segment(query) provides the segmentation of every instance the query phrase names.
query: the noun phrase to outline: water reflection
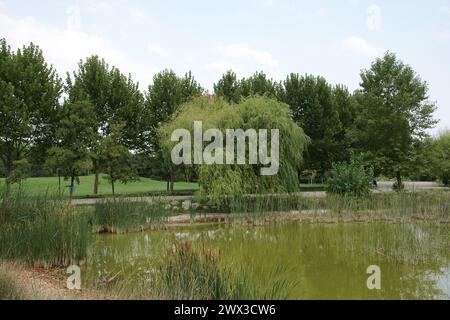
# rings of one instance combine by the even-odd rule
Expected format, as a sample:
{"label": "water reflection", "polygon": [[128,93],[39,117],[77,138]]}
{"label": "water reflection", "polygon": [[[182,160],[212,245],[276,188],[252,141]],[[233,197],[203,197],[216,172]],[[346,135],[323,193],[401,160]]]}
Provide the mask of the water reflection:
{"label": "water reflection", "polygon": [[[175,230],[113,236],[99,236],[91,251],[86,268],[88,280],[93,283],[100,283],[107,277],[120,272],[119,281],[125,281],[133,286],[149,280],[151,276],[157,276],[159,267],[164,261],[164,257],[175,241],[188,241],[197,246],[207,246],[221,251],[223,263],[234,267],[245,268],[248,272],[250,283],[269,284],[274,281],[273,270],[281,270],[277,276],[296,283],[288,297],[295,299],[450,299],[450,227],[443,225],[411,224],[334,224],[330,225],[289,223],[252,227],[241,226],[186,228]],[[365,271],[369,265],[377,265],[381,267],[382,290],[368,290],[366,283],[368,276]]]}

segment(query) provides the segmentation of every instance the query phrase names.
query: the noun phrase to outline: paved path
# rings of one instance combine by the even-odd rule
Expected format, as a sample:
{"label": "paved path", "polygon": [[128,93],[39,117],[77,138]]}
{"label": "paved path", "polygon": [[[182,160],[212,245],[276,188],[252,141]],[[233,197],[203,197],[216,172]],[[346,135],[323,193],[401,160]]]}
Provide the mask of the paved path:
{"label": "paved path", "polygon": [[[152,196],[147,196],[143,197],[128,197],[124,199],[131,201],[145,201],[151,203],[157,200],[158,201],[168,202],[175,201],[182,201],[191,200],[194,196],[162,196],[158,197]],[[449,190],[444,186],[435,182],[404,182],[406,190],[412,191],[417,190]],[[92,205],[96,203],[104,200],[106,198],[91,198],[87,199],[73,199],[71,204],[78,205]],[[378,181],[378,192],[391,192],[393,183],[392,181]],[[300,192],[296,194],[301,195],[307,197],[325,197],[327,192],[321,191],[317,191],[315,192]]]}
{"label": "paved path", "polygon": [[[406,181],[405,183],[404,181],[405,189],[408,190],[412,191],[417,190],[442,190],[449,189],[444,186],[444,185],[434,182],[414,182]],[[378,189],[382,191],[392,190],[393,182],[391,181],[378,181]]]}

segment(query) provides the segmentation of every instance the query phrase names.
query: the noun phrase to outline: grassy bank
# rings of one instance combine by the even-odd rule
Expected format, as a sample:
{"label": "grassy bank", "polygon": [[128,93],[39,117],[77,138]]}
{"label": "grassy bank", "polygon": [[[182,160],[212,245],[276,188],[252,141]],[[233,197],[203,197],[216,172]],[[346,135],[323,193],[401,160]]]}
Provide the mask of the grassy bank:
{"label": "grassy bank", "polygon": [[[116,194],[125,195],[147,195],[152,194],[165,193],[167,185],[165,181],[159,181],[147,178],[140,178],[140,180],[126,184],[118,183],[116,185]],[[58,177],[40,177],[38,178],[28,178],[21,183],[21,188],[29,193],[38,195],[42,193],[43,190],[48,190],[53,193],[57,193],[59,186]],[[92,193],[94,184],[94,175],[80,177],[80,184],[75,186],[74,196],[79,198],[88,197],[93,197]],[[198,189],[197,183],[177,182],[174,184],[175,192],[188,193],[192,193]],[[112,194],[111,190],[111,186],[105,175],[100,178],[99,192],[99,196],[109,196]],[[70,181],[65,181],[62,177],[61,182],[61,190],[67,195],[69,192]],[[4,188],[4,179],[0,177],[0,194]],[[14,185],[12,189],[17,190],[20,185]]]}

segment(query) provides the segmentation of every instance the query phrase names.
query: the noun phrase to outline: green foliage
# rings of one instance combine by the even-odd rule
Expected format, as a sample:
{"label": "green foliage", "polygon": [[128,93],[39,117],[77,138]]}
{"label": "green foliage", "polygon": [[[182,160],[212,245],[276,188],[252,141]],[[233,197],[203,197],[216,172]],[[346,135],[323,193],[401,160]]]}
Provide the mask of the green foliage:
{"label": "green foliage", "polygon": [[446,132],[440,136],[432,142],[433,150],[432,154],[434,165],[434,169],[435,173],[441,180],[445,185],[450,186],[450,132]]}
{"label": "green foliage", "polygon": [[275,98],[276,94],[276,88],[277,84],[273,80],[268,78],[264,72],[257,72],[250,77],[242,79],[240,82],[240,86],[241,88],[240,93],[242,97],[246,98],[254,95],[267,96]]}
{"label": "green foliage", "polygon": [[368,169],[360,159],[352,159],[349,163],[343,162],[333,164],[333,166],[329,174],[330,175],[327,181],[327,192],[335,194],[342,194],[358,196],[365,196],[369,194],[371,187],[370,182],[373,178],[373,170],[370,166]]}
{"label": "green foliage", "polygon": [[49,157],[46,162],[46,167],[58,172],[60,175],[71,179],[71,194],[75,180],[78,180],[78,176],[85,170],[89,169],[92,165],[92,153],[90,148],[96,141],[96,135],[93,129],[95,126],[95,116],[91,104],[85,100],[84,102],[66,103],[60,111],[60,122],[56,135],[58,139],[58,143],[49,150]]}
{"label": "green foliage", "polygon": [[[199,249],[187,242],[174,244],[172,250],[167,253],[167,257],[163,267],[161,267],[161,278],[157,287],[162,298],[173,300],[232,300],[255,299],[278,299],[282,300],[287,298],[293,286],[289,281],[274,281],[271,287],[264,284],[255,285],[249,282],[249,278],[247,272],[242,268],[234,269],[230,266],[222,265],[220,253],[203,247]],[[280,268],[277,272],[283,272]]]}
{"label": "green foliage", "polygon": [[214,85],[214,92],[216,96],[224,98],[229,103],[238,103],[243,99],[255,95],[268,96],[273,98],[276,97],[279,85],[271,79],[270,80],[264,72],[256,72],[251,77],[238,80],[236,74],[230,70],[224,74],[220,80]]}
{"label": "green foliage", "polygon": [[436,107],[434,103],[428,101],[428,86],[414,71],[410,66],[403,64],[393,53],[386,53],[383,57],[376,60],[369,70],[361,71],[361,89],[356,96],[358,103],[358,113],[356,124],[358,131],[358,149],[366,154],[366,160],[372,164],[376,174],[397,175],[397,184],[401,185],[401,173],[406,171],[413,158],[414,143],[426,137],[426,130],[430,128],[436,123],[432,116]]}
{"label": "green foliage", "polygon": [[168,213],[162,202],[150,203],[143,201],[132,201],[124,199],[118,199],[114,201],[106,200],[101,202],[97,202],[94,207],[93,217],[92,221],[94,225],[100,229],[100,231],[114,233],[137,231],[151,225],[157,225],[165,221],[168,216]]}
{"label": "green foliage", "polygon": [[[345,156],[339,156],[345,143],[344,138],[346,133],[342,128],[337,107],[333,95],[333,89],[324,78],[307,75],[303,76],[296,74],[290,74],[284,82],[278,95],[280,100],[290,106],[293,120],[298,124],[311,139],[311,144],[309,145],[305,154],[305,168],[318,171],[319,175],[322,175],[331,168],[332,162],[345,160]],[[344,96],[336,99],[340,102],[339,107],[343,112],[347,107],[343,101],[348,98],[343,90],[335,90],[336,96]],[[342,112],[343,119],[346,115]]]}
{"label": "green foliage", "polygon": [[228,103],[237,103],[240,101],[241,97],[240,83],[237,79],[236,74],[230,70],[223,75],[221,79],[214,85],[214,91],[215,95],[219,97],[223,97]]}
{"label": "green foliage", "polygon": [[[302,163],[302,154],[308,139],[301,129],[291,119],[288,106],[266,97],[255,96],[244,100],[240,103],[231,105],[221,99],[215,98],[199,98],[184,105],[177,116],[161,128],[160,135],[166,158],[170,161],[171,150],[176,143],[172,142],[170,138],[173,131],[182,128],[186,129],[191,132],[191,138],[194,138],[193,129],[194,121],[202,121],[204,131],[213,128],[217,128],[223,132],[227,129],[267,129],[270,133],[270,129],[280,129],[280,168],[277,175],[265,176],[260,175],[261,164],[255,165],[202,165],[198,168],[199,178],[200,194],[211,199],[218,205],[223,205],[227,197],[239,197],[245,194],[255,193],[292,192],[299,190],[298,172]],[[247,151],[245,163],[249,164]],[[227,146],[224,140],[223,147]]]}
{"label": "green foliage", "polygon": [[153,84],[149,86],[145,99],[145,119],[146,127],[145,131],[146,139],[146,144],[140,151],[150,158],[150,164],[157,170],[153,170],[153,175],[162,178],[166,178],[168,182],[168,191],[173,192],[173,184],[175,177],[175,168],[171,164],[171,162],[164,158],[158,136],[158,129],[173,116],[173,114],[177,113],[182,104],[188,102],[193,98],[202,95],[203,89],[195,80],[190,72],[183,77],[179,77],[171,70],[164,70],[154,76]]}
{"label": "green foliage", "polygon": [[40,196],[29,196],[23,192],[15,193],[4,199],[0,205],[0,243],[0,258],[24,262],[30,265],[38,265],[50,267],[63,267],[86,259],[88,246],[91,240],[91,228],[89,224],[89,216],[75,212],[73,207],[67,206],[67,202],[57,197],[53,197],[47,194]]}
{"label": "green foliage", "polygon": [[[62,90],[62,83],[55,70],[45,62],[42,51],[36,46],[32,44],[12,52],[4,39],[0,39],[0,152],[7,178],[12,175],[17,166],[21,166],[25,158],[33,153],[35,157],[46,149],[53,141],[58,103]],[[13,178],[6,182],[19,182],[23,176],[16,171]]]}
{"label": "green foliage", "polygon": [[68,100],[71,104],[78,103],[89,103],[92,107],[93,112],[91,116],[92,124],[92,129],[95,134],[95,139],[93,139],[89,145],[89,149],[96,178],[94,184],[94,194],[98,194],[99,185],[99,176],[105,165],[102,161],[100,153],[103,140],[113,131],[113,126],[119,123],[123,124],[120,143],[129,149],[139,149],[145,141],[145,137],[143,136],[144,128],[143,96],[138,89],[138,85],[133,82],[131,76],[126,77],[115,67],[110,68],[108,64],[97,56],[91,56],[84,61],[80,61],[78,69],[71,78],[68,74],[66,90],[68,94]]}
{"label": "green foliage", "polygon": [[123,125],[111,125],[111,133],[103,139],[99,152],[99,157],[106,170],[108,179],[111,183],[112,187],[112,194],[115,195],[115,184],[118,180],[124,184],[139,179],[131,163],[131,154],[127,148],[120,143],[122,136]]}

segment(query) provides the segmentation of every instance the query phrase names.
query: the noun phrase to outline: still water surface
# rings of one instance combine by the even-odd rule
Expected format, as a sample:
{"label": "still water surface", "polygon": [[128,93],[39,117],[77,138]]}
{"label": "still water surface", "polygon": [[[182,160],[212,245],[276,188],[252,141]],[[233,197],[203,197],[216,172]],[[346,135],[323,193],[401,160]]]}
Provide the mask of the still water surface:
{"label": "still water surface", "polygon": [[[123,235],[98,235],[85,268],[90,282],[98,282],[118,274],[117,279],[130,286],[151,284],[151,278],[158,275],[159,266],[164,262],[164,256],[176,241],[188,241],[197,246],[202,246],[221,252],[222,263],[233,268],[245,269],[250,283],[271,287],[275,281],[288,280],[289,299],[450,299],[450,225],[371,223],[373,224],[312,224],[290,223],[267,225],[261,227],[227,226],[190,227],[163,231],[156,231]],[[367,268],[373,264],[381,268],[381,290],[368,290],[367,285]]]}

